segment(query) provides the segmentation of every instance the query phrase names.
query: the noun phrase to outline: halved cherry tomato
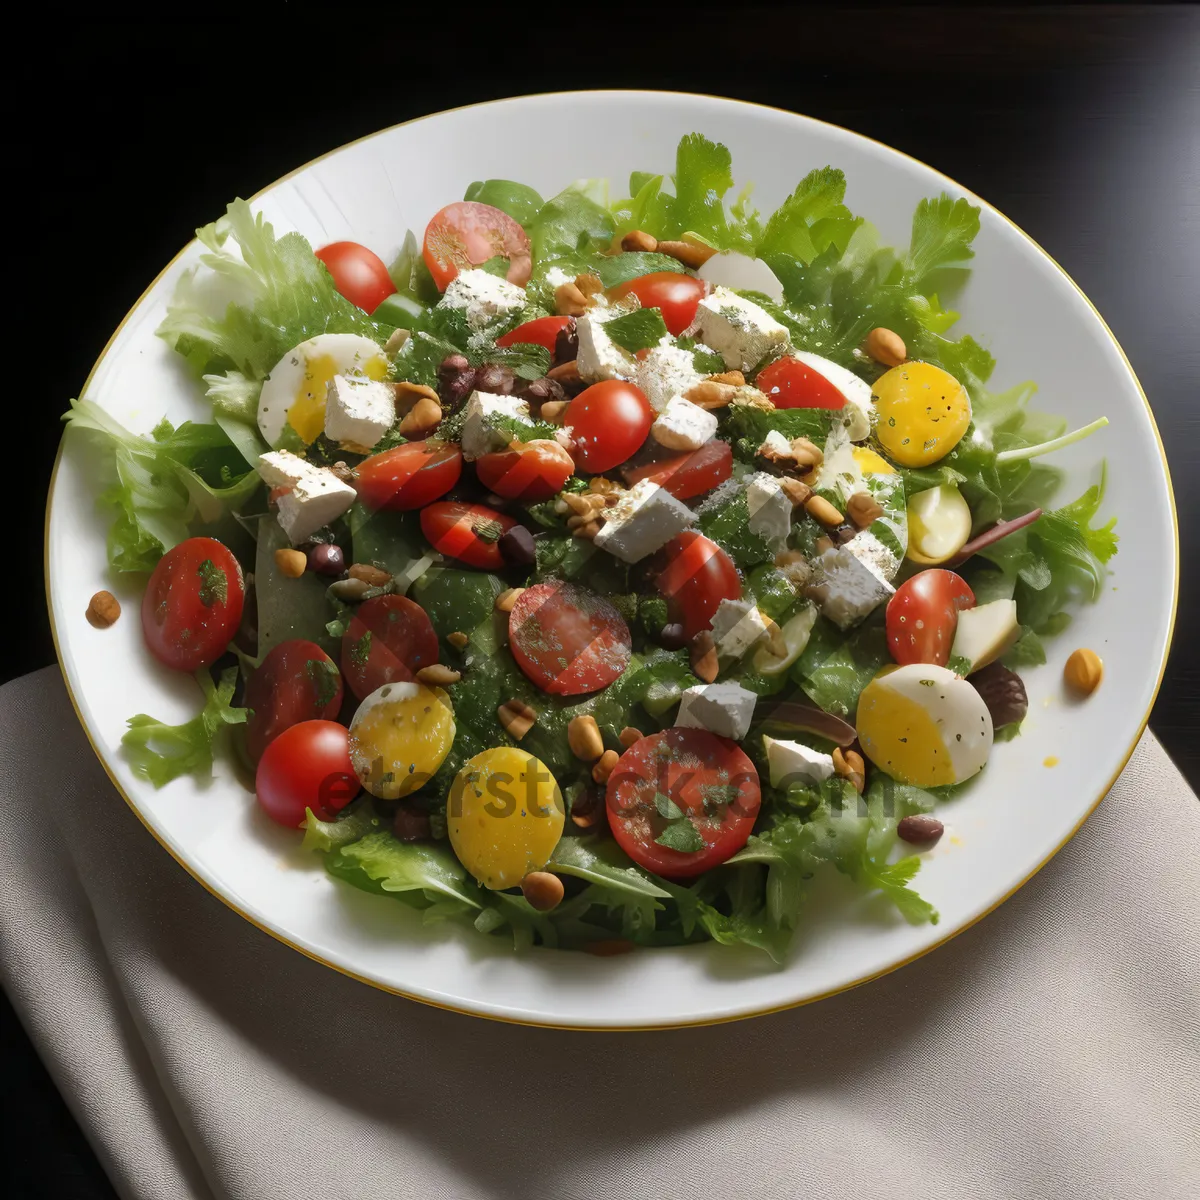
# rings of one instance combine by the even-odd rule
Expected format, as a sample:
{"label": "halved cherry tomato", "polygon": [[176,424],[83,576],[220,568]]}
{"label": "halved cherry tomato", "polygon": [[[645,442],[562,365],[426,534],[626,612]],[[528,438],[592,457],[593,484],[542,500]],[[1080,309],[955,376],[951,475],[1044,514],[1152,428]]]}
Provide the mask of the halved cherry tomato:
{"label": "halved cherry tomato", "polygon": [[688,275],[674,272],[655,272],[631,280],[612,289],[611,296],[615,299],[631,294],[636,295],[644,308],[660,308],[667,329],[676,336],[689,326],[695,318],[699,302],[709,291],[707,284]]}
{"label": "halved cherry tomato", "polygon": [[545,316],[526,322],[498,338],[497,345],[507,347],[520,343],[542,345],[553,354],[558,335],[570,322],[572,318],[565,316]]}
{"label": "halved cherry tomato", "polygon": [[721,547],[700,533],[688,531],[677,536],[663,549],[669,563],[658,577],[657,587],[666,600],[672,620],[682,623],[685,637],[690,639],[700,632],[711,628],[711,622],[722,599],[736,600],[742,596],[742,585],[733,561]]}
{"label": "halved cherry tomato", "polygon": [[362,788],[350,762],[348,729],[331,720],[308,720],[284,730],[267,747],[258,765],[255,780],[256,797],[270,819],[294,829],[305,822],[307,807],[321,820],[330,820],[357,795]]}
{"label": "halved cherry tomato", "polygon": [[843,409],[846,402],[843,393],[820,373],[796,358],[785,356],[764,367],[756,377],[755,386],[770,398],[777,409],[800,408]]}
{"label": "halved cherry tomato", "polygon": [[545,692],[558,695],[572,695],[595,691],[610,684],[622,674],[631,660],[632,641],[627,623],[611,603],[580,585],[555,580],[525,588],[511,611],[509,622],[510,647],[514,660],[526,676]]}
{"label": "halved cherry tomato", "polygon": [[714,438],[697,450],[684,453],[621,471],[626,483],[631,488],[644,479],[649,479],[680,500],[688,500],[711,490],[729,478],[732,473],[732,450],[728,442]]}
{"label": "halved cherry tomato", "polygon": [[955,573],[944,569],[930,569],[916,574],[902,584],[889,601],[886,611],[886,629],[889,647],[893,660],[902,665],[921,663],[945,666],[948,662],[958,623],[958,612],[975,606],[975,597],[967,583]]}
{"label": "halved cherry tomato", "polygon": [[648,400],[639,388],[623,380],[607,380],[588,387],[572,400],[563,417],[563,425],[571,427],[576,444],[575,458],[584,469],[593,473],[608,470],[624,462],[642,446],[648,436],[655,414]]}
{"label": "halved cherry tomato", "polygon": [[360,499],[367,508],[374,510],[409,510],[421,508],[448,492],[459,480],[462,470],[462,456],[458,444],[436,441],[413,441],[367,458],[358,466],[355,484]]}
{"label": "halved cherry tomato", "polygon": [[[641,738],[623,754],[606,785],[606,801],[610,826],[617,842],[635,862],[654,873],[673,878],[691,878],[725,861],[745,845],[759,811],[761,798],[759,778],[752,761],[731,741],[702,729],[676,727]],[[702,848],[686,852],[660,843],[659,838],[670,838],[664,831],[681,820],[687,823],[682,832],[704,843]]]}
{"label": "halved cherry tomato", "polygon": [[472,566],[488,570],[498,570],[504,567],[505,561],[498,545],[499,538],[517,523],[514,519],[486,506],[456,501],[444,501],[430,505],[422,510],[420,517],[421,531],[436,551]]}
{"label": "halved cherry tomato", "polygon": [[315,251],[315,255],[328,269],[340,294],[368,313],[373,313],[383,301],[397,290],[389,275],[386,265],[375,253],[366,247],[352,241],[340,241],[325,246]]}
{"label": "halved cherry tomato", "polygon": [[246,728],[247,748],[255,762],[261,757],[267,745],[286,729],[301,722],[316,719],[335,719],[340,709],[344,692],[342,677],[335,662],[314,642],[292,638],[275,646],[251,675],[245,688],[245,705],[250,711]]}
{"label": "halved cherry tomato", "polygon": [[361,700],[388,682],[411,681],[422,667],[437,663],[439,654],[438,639],[428,616],[419,605],[405,597],[383,594],[366,601],[358,607],[342,638],[340,656],[342,673],[355,696]]}
{"label": "halved cherry tomato", "polygon": [[211,664],[223,654],[238,628],[242,614],[245,590],[241,568],[233,554],[220,542],[210,537],[189,538],[165,553],[155,568],[143,597],[141,611],[143,635],[150,652],[161,662],[172,669],[190,672]]}
{"label": "halved cherry tomato", "polygon": [[529,503],[536,503],[558,494],[575,469],[575,463],[570,454],[556,442],[545,439],[537,439],[527,443],[515,443],[507,450],[486,454],[475,460],[476,472],[481,483],[499,496]]}
{"label": "halved cherry tomato", "polygon": [[480,265],[498,256],[507,258],[510,264],[506,276],[509,282],[522,286],[527,282],[531,273],[531,243],[520,224],[501,210],[479,202],[461,201],[448,205],[436,214],[427,227],[424,238],[423,257],[439,290],[443,291],[461,270]]}

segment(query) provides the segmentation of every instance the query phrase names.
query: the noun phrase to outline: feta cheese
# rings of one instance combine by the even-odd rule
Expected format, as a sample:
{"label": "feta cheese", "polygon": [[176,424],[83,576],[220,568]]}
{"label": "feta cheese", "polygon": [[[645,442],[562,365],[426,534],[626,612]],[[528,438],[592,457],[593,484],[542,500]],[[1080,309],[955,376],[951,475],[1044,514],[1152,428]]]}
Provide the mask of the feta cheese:
{"label": "feta cheese", "polygon": [[770,635],[770,629],[764,615],[752,601],[722,599],[711,621],[713,638],[720,656],[739,659]]}
{"label": "feta cheese", "polygon": [[688,507],[664,489],[649,480],[644,480],[622,495],[617,505],[604,511],[605,522],[594,539],[595,545],[627,563],[637,562],[656,551],[694,522],[694,515]]}
{"label": "feta cheese", "polygon": [[815,785],[833,776],[835,767],[831,755],[822,753],[798,742],[773,739],[764,735],[763,742],[767,758],[771,786],[785,789],[792,784]]}
{"label": "feta cheese", "polygon": [[871,428],[872,399],[870,385],[849,370],[821,356],[804,351],[792,350],[791,355],[822,376],[841,393],[847,403],[841,414],[851,441],[861,441],[869,436]]}
{"label": "feta cheese", "polygon": [[854,448],[849,439],[848,432],[843,426],[835,426],[827,439],[823,451],[824,457],[814,486],[814,490],[834,492],[839,496],[843,506],[856,493],[869,490],[854,453]]}
{"label": "feta cheese", "polygon": [[469,269],[461,272],[450,282],[437,307],[464,311],[467,323],[474,330],[481,329],[495,319],[514,315],[526,306],[526,295],[523,288],[480,269]]}
{"label": "feta cheese", "polygon": [[815,561],[813,577],[806,592],[818,605],[822,614],[844,631],[858,623],[894,594],[894,588],[870,566],[857,557],[847,544],[826,551]]}
{"label": "feta cheese", "polygon": [[636,382],[656,412],[663,412],[674,397],[683,395],[705,378],[695,368],[692,352],[673,345],[659,345],[650,348],[643,359],[638,363],[636,371]]}
{"label": "feta cheese", "polygon": [[776,477],[763,472],[756,472],[745,481],[750,532],[762,538],[776,551],[782,549],[790,532],[793,508],[791,500]]}
{"label": "feta cheese", "polygon": [[678,450],[695,450],[706,444],[717,432],[718,420],[715,414],[680,396],[674,396],[661,412],[651,427],[651,436],[660,444],[668,448]]}
{"label": "feta cheese", "polygon": [[497,428],[500,417],[532,426],[529,404],[518,397],[474,391],[468,400],[462,431],[461,448],[464,459],[472,461],[488,453],[506,448],[514,438],[511,432]]}
{"label": "feta cheese", "polygon": [[735,683],[727,682],[694,686],[683,691],[676,721],[676,727],[705,729],[715,734],[738,741],[746,736],[753,718],[757,695]]}
{"label": "feta cheese", "polygon": [[388,431],[395,421],[395,393],[389,384],[364,378],[351,378],[338,374],[328,383],[324,427],[327,436],[336,442],[367,448],[373,447]]}
{"label": "feta cheese", "polygon": [[789,457],[792,453],[791,441],[779,431],[771,429],[757,450],[758,455],[766,457],[777,456]]}
{"label": "feta cheese", "polygon": [[880,577],[890,582],[898,573],[901,563],[901,558],[879,538],[867,529],[856,534],[846,545],[853,555]]}
{"label": "feta cheese", "polygon": [[259,474],[269,487],[290,489],[277,498],[277,513],[279,524],[293,544],[305,541],[312,533],[341,516],[351,507],[357,496],[355,489],[341,480],[329,469],[316,466],[288,451],[278,451],[260,455],[258,462]]}
{"label": "feta cheese", "polygon": [[543,278],[546,285],[551,289],[555,290],[564,284],[573,282],[577,274],[569,272],[558,266],[552,266],[546,270]]}
{"label": "feta cheese", "polygon": [[699,303],[696,319],[697,326],[703,341],[721,355],[728,369],[745,371],[753,369],[767,354],[784,349],[790,343],[788,330],[757,304],[743,298],[727,288],[719,286]]}
{"label": "feta cheese", "polygon": [[634,380],[638,372],[638,363],[634,356],[611,340],[603,328],[604,322],[600,314],[591,312],[577,318],[576,327],[578,342],[576,362],[581,378],[590,383],[610,379]]}

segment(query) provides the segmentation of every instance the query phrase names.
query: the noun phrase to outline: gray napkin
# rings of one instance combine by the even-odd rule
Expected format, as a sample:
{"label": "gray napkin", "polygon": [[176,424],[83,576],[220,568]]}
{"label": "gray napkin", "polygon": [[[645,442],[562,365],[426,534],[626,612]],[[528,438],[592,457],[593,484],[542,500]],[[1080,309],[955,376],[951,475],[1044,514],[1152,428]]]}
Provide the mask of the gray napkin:
{"label": "gray napkin", "polygon": [[1111,794],[1067,848],[1000,910],[931,955],[854,991],[788,1013],[712,1028],[641,1034],[566,1033],[500,1025],[423,1007],[348,979],[273,941],[209,895],[153,841],[109,784],[78,726],[56,669],[15,681],[0,690],[0,957],[4,985],[61,1090],[124,1197],[366,1198],[819,1197],[1192,1197],[1200,1170],[1200,887],[1200,806],[1149,733]]}

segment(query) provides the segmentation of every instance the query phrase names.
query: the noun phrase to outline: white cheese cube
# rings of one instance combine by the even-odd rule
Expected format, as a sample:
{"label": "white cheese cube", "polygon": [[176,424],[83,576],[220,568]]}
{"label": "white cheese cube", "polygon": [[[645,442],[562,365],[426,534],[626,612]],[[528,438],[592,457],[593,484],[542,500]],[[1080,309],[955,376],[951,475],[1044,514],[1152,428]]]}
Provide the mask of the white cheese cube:
{"label": "white cheese cube", "polygon": [[717,432],[718,420],[715,414],[680,396],[674,396],[651,426],[651,436],[660,444],[668,448],[678,450],[695,450],[706,444]]}
{"label": "white cheese cube", "polygon": [[257,467],[258,473],[268,488],[291,487],[317,468],[289,450],[269,451],[259,456]]}
{"label": "white cheese cube", "polygon": [[688,507],[660,486],[648,480],[644,480],[622,495],[618,505],[604,511],[605,522],[594,539],[595,545],[627,563],[637,562],[655,552],[694,522],[694,515]]}
{"label": "white cheese cube", "polygon": [[387,383],[366,378],[349,378],[340,374],[334,376],[327,388],[324,430],[327,436],[336,442],[370,449],[388,432],[395,420],[395,394],[393,388]]}
{"label": "white cheese cube", "polygon": [[309,471],[276,500],[279,525],[293,544],[303,542],[316,531],[344,514],[354,502],[357,496],[355,489],[326,468],[309,466]]}
{"label": "white cheese cube", "polygon": [[847,403],[841,414],[851,441],[861,441],[869,436],[871,428],[871,415],[873,410],[870,385],[849,370],[821,356],[807,352],[792,350],[791,355],[828,380],[842,395]]}
{"label": "white cheese cube", "polygon": [[660,345],[650,348],[643,359],[637,364],[636,382],[656,412],[663,412],[674,397],[683,395],[705,378],[695,368],[692,352],[673,345]]}
{"label": "white cheese cube", "polygon": [[765,616],[752,601],[722,599],[712,619],[712,632],[719,656],[739,659],[770,635]]}
{"label": "white cheese cube", "polygon": [[818,604],[822,614],[844,631],[859,623],[894,594],[894,588],[881,576],[857,557],[847,544],[826,550],[814,563],[814,573],[806,594]]}
{"label": "white cheese cube", "polygon": [[792,452],[791,441],[779,431],[772,429],[768,433],[758,449],[757,454],[764,456],[790,456]]}
{"label": "white cheese cube", "polygon": [[735,683],[728,682],[694,686],[683,691],[676,721],[676,727],[700,728],[738,742],[746,736],[753,718],[757,695]]}
{"label": "white cheese cube", "polygon": [[786,789],[793,784],[816,785],[832,776],[835,768],[831,755],[814,750],[798,742],[773,739],[764,735],[763,742],[767,757],[771,787]]}
{"label": "white cheese cube", "polygon": [[463,457],[468,461],[472,461],[488,453],[506,448],[513,439],[513,432],[498,427],[515,421],[532,427],[528,402],[513,396],[474,391],[468,401],[462,431],[461,446]]}
{"label": "white cheese cube", "polygon": [[901,558],[879,538],[867,529],[858,533],[846,545],[850,552],[877,575],[890,582],[898,573],[901,563]]}
{"label": "white cheese cube", "polygon": [[581,378],[590,383],[610,379],[633,380],[638,372],[638,363],[634,356],[611,340],[604,329],[604,321],[599,313],[592,312],[579,317],[576,322],[578,345],[576,364]]}
{"label": "white cheese cube", "polygon": [[523,288],[480,269],[470,269],[461,272],[450,282],[437,307],[463,311],[468,325],[477,331],[498,318],[511,316],[526,306],[526,296]]}
{"label": "white cheese cube", "polygon": [[700,301],[696,318],[697,327],[704,342],[721,355],[728,369],[746,371],[752,369],[769,354],[786,348],[789,343],[789,331],[757,304],[743,298],[727,288],[718,286],[711,294]]}
{"label": "white cheese cube", "polygon": [[763,472],[756,472],[746,481],[746,493],[750,532],[761,537],[776,551],[782,549],[790,532],[793,510],[792,503],[777,477]]}

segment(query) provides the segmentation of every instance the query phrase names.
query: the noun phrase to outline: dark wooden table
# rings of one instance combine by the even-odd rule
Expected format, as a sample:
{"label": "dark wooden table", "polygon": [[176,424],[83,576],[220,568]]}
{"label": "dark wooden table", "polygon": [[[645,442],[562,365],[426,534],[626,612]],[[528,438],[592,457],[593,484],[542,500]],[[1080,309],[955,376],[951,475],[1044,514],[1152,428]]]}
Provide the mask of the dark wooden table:
{"label": "dark wooden table", "polygon": [[[655,20],[644,8],[610,29],[601,8],[588,28],[561,17],[507,29],[503,44],[447,28],[445,44],[432,50],[381,9],[372,41],[290,37],[284,16],[273,30],[197,20],[207,39],[180,25],[67,27],[54,31],[54,61],[13,51],[18,87],[9,123],[25,150],[10,161],[9,194],[20,210],[20,236],[6,247],[25,267],[9,274],[9,302],[25,332],[11,350],[6,414],[21,426],[11,446],[44,490],[66,400],[77,392],[112,330],[164,263],[233,196],[252,194],[305,160],[364,134],[427,112],[528,91],[629,86],[712,92],[799,111],[857,130],[925,161],[992,201],[1052,253],[1094,301],[1126,349],[1150,399],[1166,445],[1180,514],[1183,580],[1174,652],[1151,724],[1193,784],[1200,780],[1198,641],[1190,626],[1200,592],[1200,528],[1191,520],[1200,492],[1200,14],[1193,6],[876,10],[843,5],[828,13],[741,6],[711,20],[700,9]],[[111,1196],[107,1181],[5,1004],[1,1029],[6,1063],[4,1135],[21,1196]],[[20,511],[9,517],[21,569],[9,578],[7,677],[50,664],[54,659],[41,591],[42,523]],[[1123,537],[1137,537],[1135,513],[1119,524]],[[360,11],[349,19],[356,31],[372,27]]]}

